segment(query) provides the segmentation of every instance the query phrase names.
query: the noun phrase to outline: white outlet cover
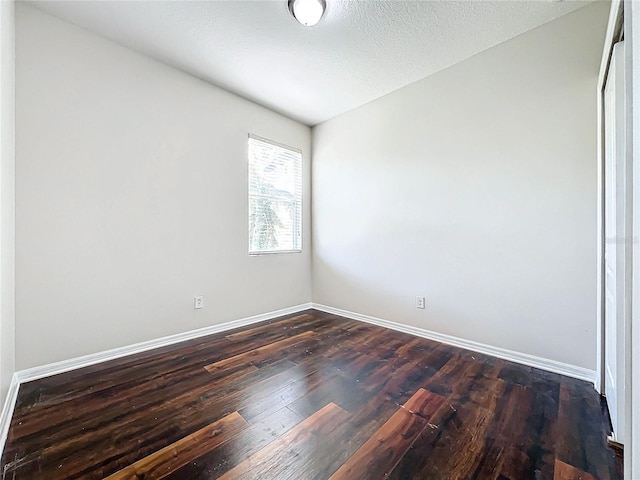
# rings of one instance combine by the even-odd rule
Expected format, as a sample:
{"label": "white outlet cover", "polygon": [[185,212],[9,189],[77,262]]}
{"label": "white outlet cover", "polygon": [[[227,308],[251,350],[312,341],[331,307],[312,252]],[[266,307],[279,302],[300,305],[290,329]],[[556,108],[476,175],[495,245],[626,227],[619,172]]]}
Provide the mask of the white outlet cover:
{"label": "white outlet cover", "polygon": [[416,308],[423,309],[425,308],[425,297],[421,296],[416,296]]}
{"label": "white outlet cover", "polygon": [[203,297],[201,296],[197,296],[195,297],[194,298],[194,309],[199,309],[203,308]]}

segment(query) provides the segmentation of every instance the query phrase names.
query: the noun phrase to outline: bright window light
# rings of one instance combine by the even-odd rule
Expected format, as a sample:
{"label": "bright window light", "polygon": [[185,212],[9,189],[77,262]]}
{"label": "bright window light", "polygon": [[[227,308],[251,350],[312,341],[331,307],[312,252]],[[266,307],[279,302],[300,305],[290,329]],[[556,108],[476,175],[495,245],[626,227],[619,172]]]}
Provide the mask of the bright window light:
{"label": "bright window light", "polygon": [[249,203],[249,254],[300,252],[302,247],[301,231],[302,227],[302,151],[251,135],[250,134],[248,152],[249,173],[248,177]]}

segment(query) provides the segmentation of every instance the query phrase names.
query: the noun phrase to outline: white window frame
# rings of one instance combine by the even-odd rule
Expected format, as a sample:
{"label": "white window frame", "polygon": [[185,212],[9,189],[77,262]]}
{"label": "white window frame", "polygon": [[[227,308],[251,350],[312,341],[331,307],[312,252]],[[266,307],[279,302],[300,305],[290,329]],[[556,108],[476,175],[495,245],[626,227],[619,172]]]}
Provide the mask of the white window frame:
{"label": "white window frame", "polygon": [[[303,191],[303,157],[302,150],[294,147],[255,135],[250,133],[247,144],[247,182],[248,202],[247,206],[248,236],[247,240],[248,244],[248,252],[250,256],[301,253],[303,244]],[[279,148],[284,149],[299,155],[299,163],[298,167],[299,177],[299,181],[296,182],[297,188],[294,199],[295,208],[298,214],[294,221],[292,235],[298,235],[299,248],[295,249],[252,250],[250,226],[251,204],[252,198],[273,198],[277,201],[282,201],[277,197],[253,194],[251,192],[251,170],[250,145],[252,140],[270,145]]]}

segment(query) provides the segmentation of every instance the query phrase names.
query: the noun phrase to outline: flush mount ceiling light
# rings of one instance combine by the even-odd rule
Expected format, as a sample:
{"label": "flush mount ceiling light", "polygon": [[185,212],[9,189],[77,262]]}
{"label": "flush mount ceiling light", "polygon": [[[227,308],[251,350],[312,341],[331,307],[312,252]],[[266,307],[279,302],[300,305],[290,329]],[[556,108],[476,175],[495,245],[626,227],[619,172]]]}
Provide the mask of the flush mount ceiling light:
{"label": "flush mount ceiling light", "polygon": [[291,14],[298,22],[305,26],[312,26],[317,24],[321,18],[326,8],[326,0],[288,0],[288,7]]}

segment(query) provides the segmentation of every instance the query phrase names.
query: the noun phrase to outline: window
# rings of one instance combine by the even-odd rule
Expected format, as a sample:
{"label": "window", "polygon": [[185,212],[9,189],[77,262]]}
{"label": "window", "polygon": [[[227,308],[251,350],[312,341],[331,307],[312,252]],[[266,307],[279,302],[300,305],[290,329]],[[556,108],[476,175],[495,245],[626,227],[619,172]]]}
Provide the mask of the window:
{"label": "window", "polygon": [[302,182],[302,155],[301,151],[249,134],[248,158],[249,168],[248,182],[249,198],[249,254],[301,252]]}

